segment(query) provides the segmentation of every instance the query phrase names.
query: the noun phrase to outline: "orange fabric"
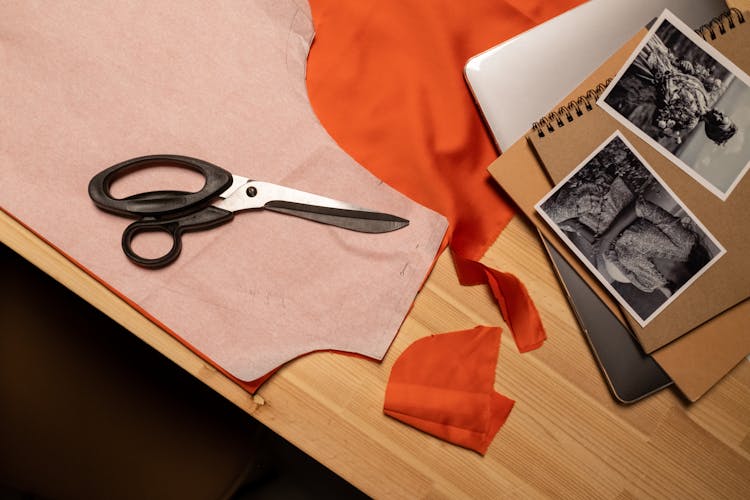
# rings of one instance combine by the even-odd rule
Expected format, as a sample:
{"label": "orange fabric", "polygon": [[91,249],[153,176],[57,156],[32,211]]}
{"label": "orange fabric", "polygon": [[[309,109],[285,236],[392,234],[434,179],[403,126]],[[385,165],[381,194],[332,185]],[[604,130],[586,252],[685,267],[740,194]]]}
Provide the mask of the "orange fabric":
{"label": "orange fabric", "polygon": [[512,216],[514,210],[499,193],[486,170],[497,154],[478,113],[463,78],[463,66],[469,58],[578,4],[583,0],[475,0],[435,1],[413,0],[362,0],[347,2],[336,0],[310,0],[316,34],[308,59],[307,80],[310,101],[321,122],[342,148],[379,177],[408,196],[448,217],[451,223],[449,237],[453,250],[468,259],[479,260]]}
{"label": "orange fabric", "polygon": [[[310,0],[316,35],[308,60],[307,79],[310,101],[321,122],[340,146],[370,171],[411,198],[447,216],[450,224],[442,248],[449,244],[462,285],[488,283],[521,353],[541,346],[546,337],[539,315],[524,285],[513,275],[486,267],[478,262],[514,214],[514,210],[495,187],[486,169],[497,155],[463,79],[463,67],[468,58],[575,6],[583,0],[442,0],[363,0],[344,2],[337,0]],[[384,413],[429,433],[483,454],[513,407],[513,402],[492,390],[501,329],[477,326],[474,330],[433,336],[417,341],[395,362],[386,391]]]}
{"label": "orange fabric", "polygon": [[541,346],[546,338],[546,333],[535,306],[522,282],[512,274],[499,271],[491,268],[481,263],[462,258],[454,254],[453,258],[457,268],[466,280],[463,284],[472,284],[487,283],[490,287],[492,294],[509,326],[519,352],[528,352]]}
{"label": "orange fabric", "polygon": [[486,169],[497,155],[464,81],[462,69],[468,58],[579,4],[583,0],[488,0],[436,1],[413,0],[375,1],[310,0],[316,34],[308,60],[307,81],[310,101],[321,122],[340,146],[370,171],[406,195],[448,217],[450,225],[442,246],[450,244],[462,284],[489,283],[499,298],[504,316],[517,338],[539,338],[540,318],[521,319],[536,312],[527,292],[518,280],[507,274],[470,270],[472,261],[477,263],[515,213],[492,181]]}
{"label": "orange fabric", "polygon": [[385,396],[384,413],[405,423],[457,445],[485,454],[492,440],[507,418],[515,402],[494,390],[495,370],[500,347],[501,329],[496,327],[479,326],[471,330],[447,333],[423,338],[415,342],[401,355],[392,368]]}

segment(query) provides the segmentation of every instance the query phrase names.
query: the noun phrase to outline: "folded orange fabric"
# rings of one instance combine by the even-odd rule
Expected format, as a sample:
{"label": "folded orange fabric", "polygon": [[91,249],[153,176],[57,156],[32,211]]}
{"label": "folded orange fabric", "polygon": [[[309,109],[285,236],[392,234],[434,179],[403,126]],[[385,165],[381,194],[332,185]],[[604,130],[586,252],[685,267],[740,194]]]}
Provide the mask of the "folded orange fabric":
{"label": "folded orange fabric", "polygon": [[506,420],[515,402],[494,390],[495,370],[500,347],[501,329],[496,327],[479,326],[473,329],[430,336],[416,341],[398,358],[391,371],[384,402],[384,413],[409,425],[457,445],[485,454],[492,440]]}
{"label": "folded orange fabric", "polygon": [[546,333],[537,310],[526,289],[522,282],[514,275],[493,269],[479,262],[472,261],[453,254],[453,260],[463,279],[461,284],[470,285],[485,283],[489,285],[491,292],[510,328],[516,345],[519,352],[527,352],[540,347],[546,339]]}
{"label": "folded orange fabric", "polygon": [[[451,224],[443,242],[443,248],[450,243],[453,256],[467,262],[478,262],[512,217],[514,210],[496,187],[485,168],[498,156],[463,79],[463,67],[469,58],[578,4],[583,0],[485,0],[437,1],[410,0],[342,2],[338,0],[310,0],[316,35],[308,60],[307,85],[312,106],[324,126],[343,149],[381,179],[416,201],[446,216]],[[514,331],[527,326],[521,318],[536,312],[525,305],[532,301],[518,280],[507,279],[499,280],[491,273],[467,271],[470,266],[455,263],[463,284],[489,283],[506,299],[505,319]],[[533,326],[531,331],[519,333],[523,337],[537,337],[538,331]]]}

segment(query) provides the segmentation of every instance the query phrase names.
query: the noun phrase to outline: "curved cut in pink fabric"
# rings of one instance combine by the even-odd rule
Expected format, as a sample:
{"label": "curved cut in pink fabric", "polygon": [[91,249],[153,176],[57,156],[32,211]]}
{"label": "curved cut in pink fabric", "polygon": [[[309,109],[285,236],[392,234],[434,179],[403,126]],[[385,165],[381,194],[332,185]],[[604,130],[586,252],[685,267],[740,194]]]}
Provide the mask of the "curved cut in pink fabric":
{"label": "curved cut in pink fabric", "polygon": [[442,246],[450,245],[462,284],[488,283],[496,294],[507,323],[525,348],[537,345],[545,333],[525,286],[506,272],[478,269],[478,262],[515,213],[485,169],[498,156],[463,79],[463,67],[469,58],[578,4],[583,0],[434,0],[362,0],[347,2],[336,0],[310,0],[316,34],[308,62],[308,90],[313,108],[332,137],[362,165],[404,194],[448,217],[450,225]]}
{"label": "curved cut in pink fabric", "polygon": [[493,390],[502,330],[498,327],[479,326],[473,329],[429,336],[414,342],[397,360],[392,368],[385,396],[384,413],[404,423],[454,444],[485,454],[494,437],[505,422],[515,402]]}
{"label": "curved cut in pink fabric", "polygon": [[[213,4],[195,0],[30,2],[13,0],[0,2],[0,204],[7,211],[143,313],[252,391],[272,369],[314,350],[343,350],[379,360],[384,356],[432,265],[447,225],[445,218],[393,189],[357,163],[336,145],[316,118],[307,98],[305,72],[313,31],[308,3],[294,0],[234,0]],[[411,222],[407,228],[384,234],[363,234],[271,212],[239,213],[232,222],[212,230],[185,234],[181,258],[164,270],[141,269],[124,257],[120,244],[122,230],[132,221],[97,210],[87,194],[88,181],[100,170],[132,157],[158,153],[179,154],[201,158],[242,176],[280,184],[404,217]],[[151,184],[131,186],[134,190],[175,189],[166,173]]]}

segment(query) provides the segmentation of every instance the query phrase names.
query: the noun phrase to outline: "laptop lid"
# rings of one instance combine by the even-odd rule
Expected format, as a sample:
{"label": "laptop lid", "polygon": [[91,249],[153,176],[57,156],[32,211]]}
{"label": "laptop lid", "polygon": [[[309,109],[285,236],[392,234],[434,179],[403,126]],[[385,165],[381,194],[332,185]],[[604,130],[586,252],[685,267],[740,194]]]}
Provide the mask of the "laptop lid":
{"label": "laptop lid", "polygon": [[465,66],[465,77],[500,150],[507,148],[526,133],[533,122],[547,113],[584,79],[639,30],[659,15],[664,8],[668,8],[689,25],[698,27],[727,9],[724,0],[591,0],[567,12],[471,58]]}

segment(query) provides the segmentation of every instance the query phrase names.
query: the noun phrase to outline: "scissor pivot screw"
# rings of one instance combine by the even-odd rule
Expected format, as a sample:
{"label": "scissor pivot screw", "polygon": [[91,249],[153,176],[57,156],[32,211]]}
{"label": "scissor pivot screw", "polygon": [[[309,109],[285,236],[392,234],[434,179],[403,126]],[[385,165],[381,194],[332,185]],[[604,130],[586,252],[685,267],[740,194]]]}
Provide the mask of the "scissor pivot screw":
{"label": "scissor pivot screw", "polygon": [[247,188],[246,193],[248,197],[255,197],[257,194],[257,188],[253,186],[251,186]]}

